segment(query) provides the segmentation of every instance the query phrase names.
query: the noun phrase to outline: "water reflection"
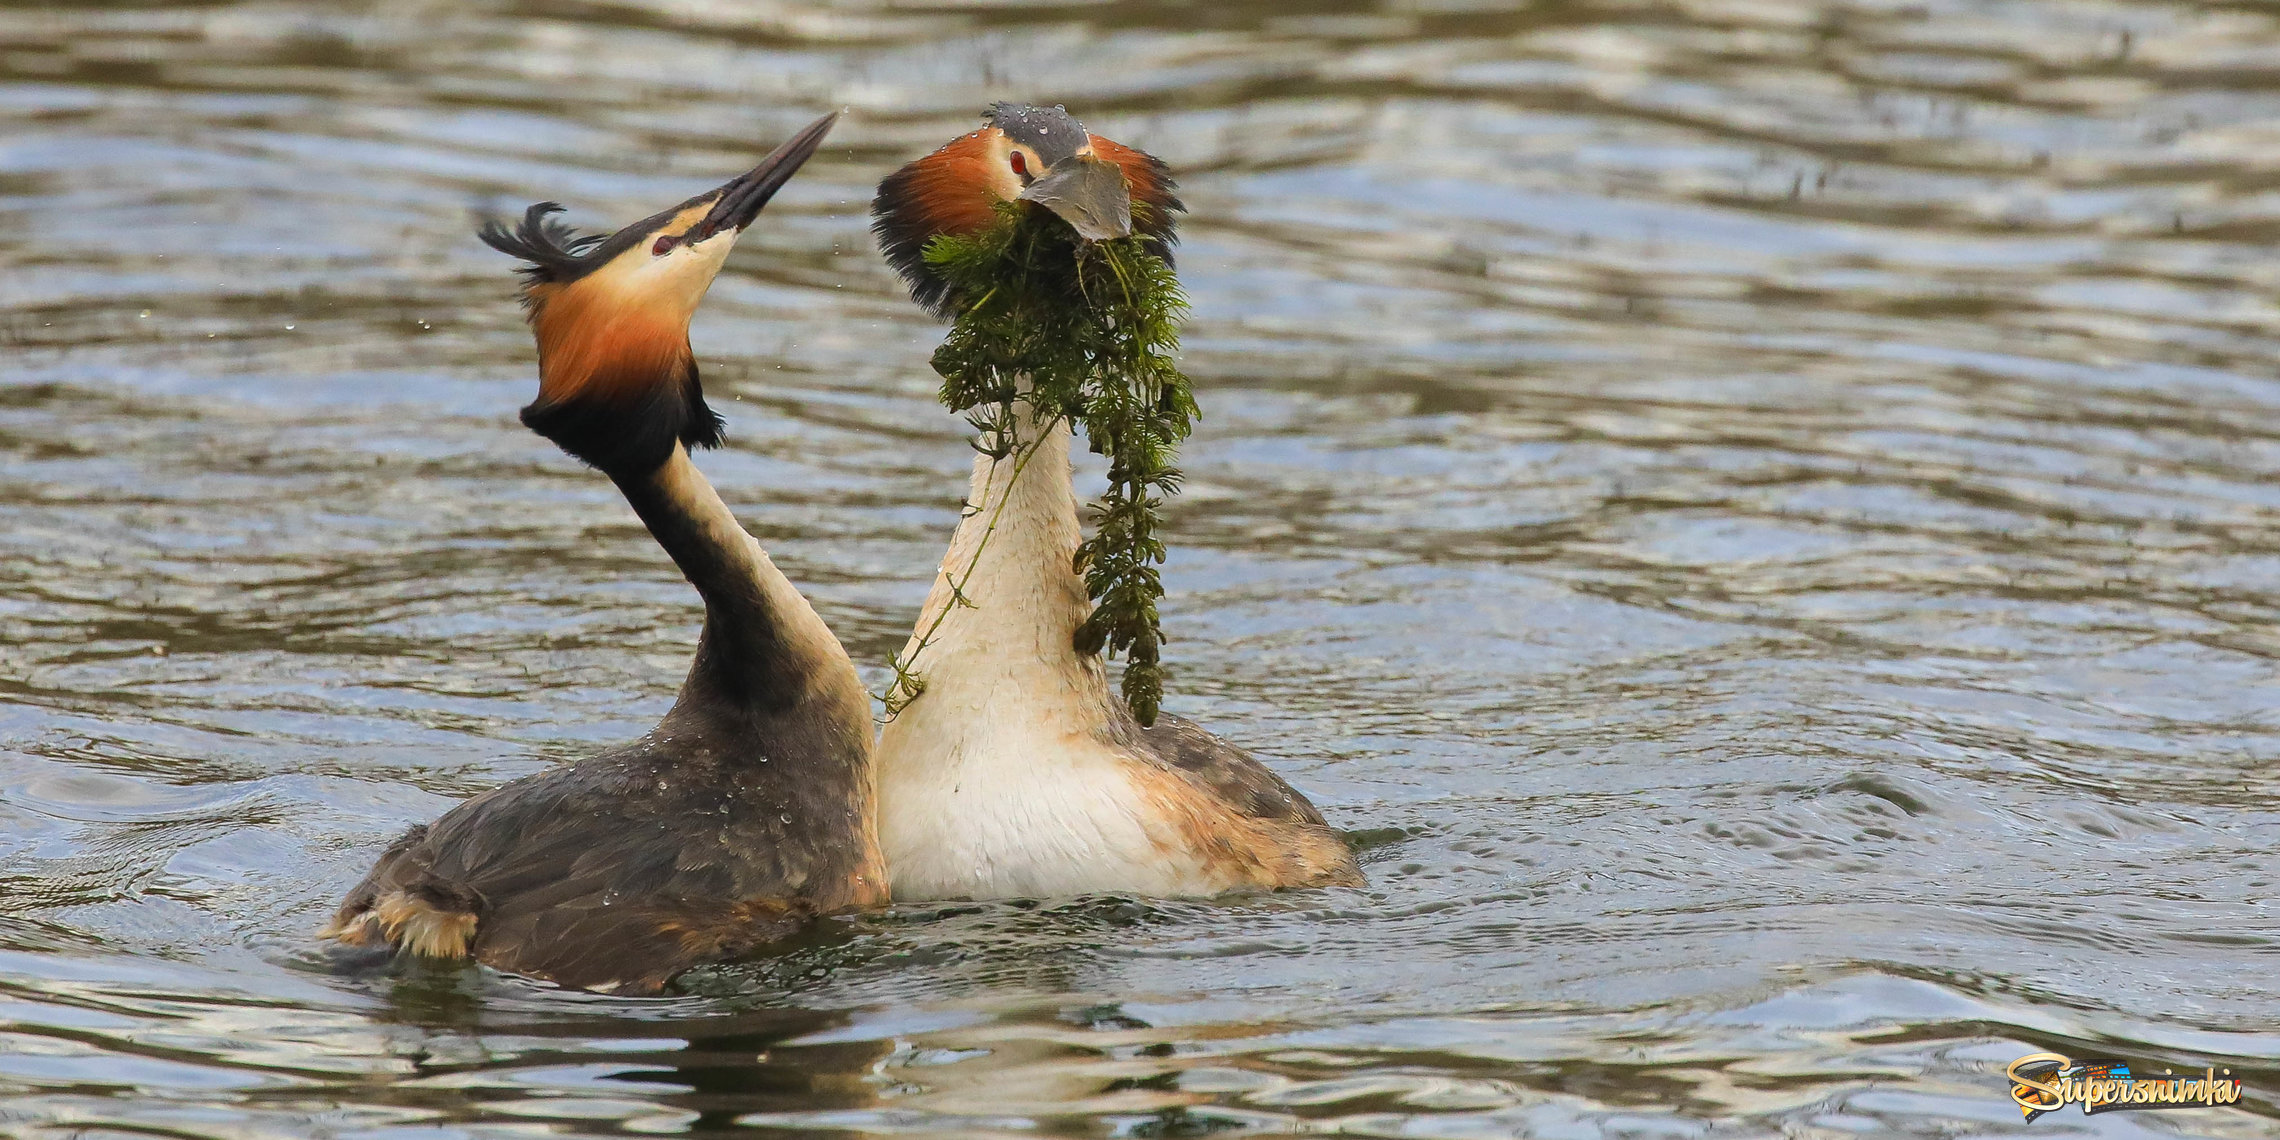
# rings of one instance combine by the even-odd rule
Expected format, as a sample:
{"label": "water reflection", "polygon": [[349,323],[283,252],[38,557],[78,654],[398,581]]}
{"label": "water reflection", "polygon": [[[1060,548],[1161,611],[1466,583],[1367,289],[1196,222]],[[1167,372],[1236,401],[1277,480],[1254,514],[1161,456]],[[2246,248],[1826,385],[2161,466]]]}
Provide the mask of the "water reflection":
{"label": "water reflection", "polygon": [[[0,16],[0,1131],[233,1135],[674,1131],[1179,1133],[1239,1129],[1451,1134],[1982,1133],[2017,1128],[2001,1068],[2038,1049],[2245,1075],[2247,1110],[2043,1118],[2040,1132],[2268,1134],[2280,1067],[2271,993],[2280,600],[2280,276],[2270,255],[2274,13],[2244,4],[1339,3],[314,5],[285,2],[158,7],[53,3]],[[473,792],[645,729],[668,703],[697,628],[688,592],[608,487],[515,426],[530,353],[504,264],[468,237],[474,213],[552,196],[597,228],[712,184],[830,106],[851,115],[734,255],[694,334],[733,441],[706,469],[863,662],[899,647],[955,508],[967,448],[920,363],[936,338],[871,252],[860,214],[872,181],[1002,97],[1045,98],[1175,163],[1193,211],[1180,264],[1198,307],[1186,358],[1205,399],[1169,574],[1174,706],[1265,755],[1368,844],[1373,887],[1233,902],[913,908],[846,922],[655,1003],[578,997],[479,974],[337,970],[307,935],[387,838]]]}

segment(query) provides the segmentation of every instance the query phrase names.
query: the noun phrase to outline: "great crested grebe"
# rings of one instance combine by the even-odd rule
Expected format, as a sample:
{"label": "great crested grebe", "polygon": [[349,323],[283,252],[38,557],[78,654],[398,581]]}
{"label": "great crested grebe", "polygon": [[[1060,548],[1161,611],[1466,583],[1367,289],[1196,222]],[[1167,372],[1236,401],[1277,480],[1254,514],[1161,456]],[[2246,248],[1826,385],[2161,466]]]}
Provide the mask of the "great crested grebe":
{"label": "great crested grebe", "polygon": [[604,238],[576,236],[547,217],[560,206],[541,202],[511,231],[494,221],[480,232],[485,243],[525,260],[523,296],[539,350],[540,394],[520,415],[526,425],[608,476],[704,600],[705,620],[693,665],[672,708],[656,728],[635,743],[483,793],[397,840],[344,902],[324,934],[342,942],[437,958],[466,958],[581,989],[649,993],[692,964],[732,956],[793,931],[812,915],[885,902],[888,884],[876,841],[871,707],[846,651],[693,466],[687,448],[718,446],[721,422],[704,401],[687,334],[691,316],[741,232],[818,147],[837,115],[813,122],[741,178]]}
{"label": "great crested grebe", "polygon": [[[879,739],[880,839],[897,899],[1052,897],[1107,892],[1200,897],[1236,890],[1362,883],[1349,847],[1309,801],[1248,754],[1175,715],[1144,729],[1111,689],[1100,657],[1077,651],[1075,637],[1091,606],[1073,560],[1081,539],[1065,419],[1044,423],[1017,400],[1017,448],[1000,458],[977,457],[966,507],[903,659],[922,687],[886,724]],[[931,238],[992,225],[998,202],[1023,201],[1051,210],[1087,241],[1138,234],[1166,258],[1179,204],[1166,166],[1148,154],[1091,134],[1063,109],[997,104],[983,126],[885,178],[873,206],[875,235],[917,302],[947,318],[956,302],[923,257]]]}

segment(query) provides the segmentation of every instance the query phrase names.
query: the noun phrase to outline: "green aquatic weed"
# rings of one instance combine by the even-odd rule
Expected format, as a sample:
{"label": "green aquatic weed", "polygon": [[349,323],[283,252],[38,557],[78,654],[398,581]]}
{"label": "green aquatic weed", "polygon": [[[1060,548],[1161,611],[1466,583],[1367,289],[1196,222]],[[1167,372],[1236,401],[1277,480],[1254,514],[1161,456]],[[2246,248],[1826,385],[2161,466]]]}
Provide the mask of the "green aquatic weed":
{"label": "green aquatic weed", "polygon": [[1188,379],[1174,361],[1187,304],[1173,269],[1144,235],[1087,242],[1046,211],[1005,202],[995,225],[968,235],[936,235],[923,252],[928,266],[948,283],[957,312],[952,329],[931,360],[943,380],[941,400],[977,428],[977,448],[999,460],[1016,452],[1015,401],[1025,402],[1041,425],[1064,419],[1082,428],[1091,449],[1109,460],[1108,488],[1094,508],[1095,532],[1078,547],[1076,564],[1095,607],[1077,632],[1076,647],[1083,653],[1125,654],[1122,694],[1141,725],[1154,724],[1162,696],[1159,568],[1167,552],[1160,535],[1160,509],[1181,484],[1175,456],[1198,414]]}

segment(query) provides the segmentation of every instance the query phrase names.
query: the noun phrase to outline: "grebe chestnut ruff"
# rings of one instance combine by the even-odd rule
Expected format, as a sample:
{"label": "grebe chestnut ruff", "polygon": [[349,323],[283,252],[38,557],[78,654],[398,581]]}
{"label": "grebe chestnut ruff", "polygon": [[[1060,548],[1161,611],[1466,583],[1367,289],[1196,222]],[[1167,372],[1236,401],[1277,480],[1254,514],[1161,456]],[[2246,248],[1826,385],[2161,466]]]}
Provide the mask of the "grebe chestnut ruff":
{"label": "grebe chestnut ruff", "polygon": [[[1144,729],[1110,687],[1102,659],[1075,647],[1091,603],[1073,562],[1081,537],[1068,457],[1071,435],[1065,416],[1042,423],[1028,403],[1016,400],[1012,452],[976,458],[967,505],[903,658],[921,687],[886,723],[878,743],[880,838],[897,901],[1065,896],[1114,892],[1159,896],[1209,896],[1229,891],[1362,883],[1352,852],[1309,801],[1248,754],[1169,714]],[[1089,133],[1063,109],[998,104],[984,125],[883,180],[873,206],[874,234],[919,303],[941,317],[953,316],[957,298],[924,257],[929,240],[996,224],[1001,202],[1027,201],[1068,223],[1077,241],[1139,236],[1166,257],[1179,204],[1166,167],[1152,156]]]}
{"label": "grebe chestnut ruff", "polygon": [[688,448],[717,446],[721,423],[704,401],[688,339],[689,319],[742,231],[814,151],[837,119],[831,114],[805,128],[741,178],[602,239],[577,237],[548,218],[555,204],[534,205],[515,230],[487,224],[482,240],[526,261],[524,297],[540,355],[540,395],[521,413],[524,424],[610,477],[704,600],[706,615],[695,660],[674,706],[655,729],[633,744],[485,792],[397,840],[340,907],[324,935],[346,943],[441,959],[466,958],[578,988],[624,993],[654,991],[688,966],[737,955],[795,930],[813,915],[885,902],[888,884],[876,840],[870,703],[845,650],[692,465]]}

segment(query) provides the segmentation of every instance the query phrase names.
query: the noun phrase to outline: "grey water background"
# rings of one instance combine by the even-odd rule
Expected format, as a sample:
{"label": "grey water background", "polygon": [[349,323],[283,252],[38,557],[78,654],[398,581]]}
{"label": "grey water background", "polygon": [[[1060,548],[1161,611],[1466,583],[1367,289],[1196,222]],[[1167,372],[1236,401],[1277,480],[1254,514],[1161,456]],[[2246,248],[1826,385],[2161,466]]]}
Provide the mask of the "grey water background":
{"label": "grey water background", "polygon": [[[2280,1134],[2280,689],[2280,13],[2251,3],[1682,0],[953,4],[680,0],[178,4],[8,3],[0,20],[0,1135],[197,1137],[935,1133],[1162,1137],[1238,1129],[1438,1137]],[[693,333],[732,444],[700,462],[880,682],[951,526],[969,453],[923,362],[937,336],[872,253],[862,209],[883,172],[963,130],[993,97],[1064,101],[1093,127],[1173,162],[1192,208],[1180,261],[1196,307],[1184,356],[1204,402],[1168,573],[1172,707],[1259,751],[1366,844],[1370,887],[1228,901],[910,907],[840,922],[766,960],[706,971],[654,1002],[570,995],[478,971],[336,972],[310,934],[389,837],[479,790],[644,730],[668,703],[695,640],[694,598],[607,485],[514,423],[534,373],[506,262],[469,236],[476,213],[556,197],[587,227],[610,227],[719,182],[823,109],[851,113],[731,259]],[[2000,1072],[2035,1049],[2245,1076],[2246,1108],[2019,1119]]]}

